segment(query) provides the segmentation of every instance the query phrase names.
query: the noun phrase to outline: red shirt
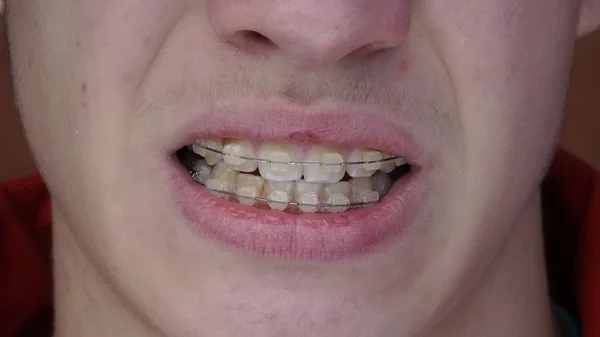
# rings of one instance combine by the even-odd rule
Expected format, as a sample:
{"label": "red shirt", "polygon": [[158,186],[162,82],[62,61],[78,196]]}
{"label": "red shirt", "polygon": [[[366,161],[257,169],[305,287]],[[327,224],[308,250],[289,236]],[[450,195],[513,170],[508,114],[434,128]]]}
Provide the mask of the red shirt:
{"label": "red shirt", "polygon": [[[581,318],[584,337],[600,337],[600,174],[579,160],[565,152],[559,151],[543,186],[544,231],[546,247],[548,275],[552,300]],[[0,337],[52,336],[51,217],[49,194],[41,177],[37,174],[0,185]]]}

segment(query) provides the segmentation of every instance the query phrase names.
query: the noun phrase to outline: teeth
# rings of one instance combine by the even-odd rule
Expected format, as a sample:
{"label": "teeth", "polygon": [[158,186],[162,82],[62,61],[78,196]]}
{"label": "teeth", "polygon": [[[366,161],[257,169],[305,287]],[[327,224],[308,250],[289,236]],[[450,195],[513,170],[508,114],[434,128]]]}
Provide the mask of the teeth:
{"label": "teeth", "polygon": [[237,175],[237,195],[240,203],[252,206],[256,205],[256,201],[254,198],[258,197],[263,193],[264,180],[262,177],[249,174],[241,173]]}
{"label": "teeth", "polygon": [[271,209],[281,210],[285,210],[288,206],[291,199],[291,193],[294,186],[294,182],[272,181],[267,180],[265,184],[264,189],[263,195],[268,199],[267,202]]}
{"label": "teeth", "polygon": [[349,180],[350,188],[350,201],[353,203],[371,203],[379,201],[379,196],[378,192],[374,191],[372,185],[372,178],[368,177],[360,177],[358,178],[353,178]]}
{"label": "teeth", "polygon": [[[349,164],[346,169],[347,173],[352,177],[368,177],[374,174],[381,166],[381,162],[374,162],[376,163],[354,164]],[[350,162],[375,161],[380,161],[382,158],[382,153],[378,151],[369,149],[353,149],[350,154],[348,160]]]}
{"label": "teeth", "polygon": [[366,204],[365,207],[367,207],[372,204],[378,202],[380,198],[380,195],[375,191],[371,191],[373,190],[369,191],[366,191],[362,193],[362,202]]}
{"label": "teeth", "polygon": [[231,139],[233,140],[228,140],[223,148],[223,161],[227,163],[230,168],[242,172],[252,172],[256,170],[258,166],[257,160],[252,160],[241,158],[239,157],[255,158],[256,154],[254,150],[254,146],[248,141]]}
{"label": "teeth", "polygon": [[182,163],[186,168],[193,169],[193,165],[200,159],[197,154],[193,152],[192,147],[192,145],[188,145],[190,150],[183,153],[183,156],[178,155],[178,157]]}
{"label": "teeth", "polygon": [[200,159],[196,161],[192,167],[192,170],[196,172],[194,176],[195,180],[202,184],[206,184],[209,179],[210,179],[212,171],[212,167],[207,164],[205,160],[201,159]]}
{"label": "teeth", "polygon": [[[197,160],[197,156],[188,152],[190,158],[182,160],[185,166],[193,171],[193,178],[221,197],[238,201],[243,204],[260,207],[266,202],[271,209],[293,212],[300,211],[305,213],[322,212],[342,212],[347,210],[351,204],[374,204],[388,193],[392,185],[392,181],[389,175],[396,167],[407,163],[405,159],[391,154],[367,148],[346,149],[335,146],[312,146],[304,153],[302,147],[292,144],[263,143],[256,152],[253,143],[247,140],[231,139],[203,139],[187,147],[204,158]],[[342,181],[347,173],[352,178],[348,181]],[[346,164],[346,162],[367,162],[360,164]],[[260,175],[252,174],[258,169]],[[330,205],[323,207],[323,203]]]}
{"label": "teeth", "polygon": [[[390,173],[395,169],[397,165],[394,160],[390,159],[381,163],[381,165],[380,170],[386,173]],[[388,159],[393,157],[395,156],[387,153],[383,153],[382,155],[382,159]]]}
{"label": "teeth", "polygon": [[[206,187],[212,190],[222,191],[229,192],[235,192],[236,187],[236,183],[238,172],[229,168],[224,162],[219,162],[212,170],[211,178],[206,182]],[[218,196],[225,198],[228,198],[228,195],[223,193],[213,192]]]}
{"label": "teeth", "polygon": [[206,140],[201,140],[196,143],[192,145],[193,151],[203,157],[208,164],[212,166],[216,164],[222,160],[222,154],[215,152],[211,151],[201,147],[202,146],[219,151],[223,151],[223,143],[221,139],[204,139]]}
{"label": "teeth", "polygon": [[316,162],[326,164],[321,166],[313,165],[304,165],[304,178],[306,182],[325,183],[334,183],[339,181],[345,176],[345,170],[344,159],[341,153],[341,149],[333,147],[318,146],[310,149],[306,154],[304,160],[306,162]]}
{"label": "teeth", "polygon": [[318,208],[316,206],[319,202],[319,195],[322,188],[322,184],[317,183],[313,183],[307,182],[303,180],[300,180],[295,182],[293,193],[293,199],[294,201],[305,205],[299,205],[300,211],[306,213],[312,213],[316,212]]}
{"label": "teeth", "polygon": [[372,189],[376,192],[381,196],[386,195],[389,190],[392,184],[391,178],[385,173],[380,171],[376,173],[371,177]]}
{"label": "teeth", "polygon": [[[295,181],[301,179],[303,172],[303,165],[299,164],[285,164],[261,162],[258,165],[260,174],[266,179],[274,181]],[[279,162],[302,162],[302,151],[298,146],[287,144],[282,144],[264,143],[261,147],[259,153],[259,158]]]}
{"label": "teeth", "polygon": [[407,163],[406,159],[402,157],[398,157],[400,158],[395,159],[395,165],[397,166],[401,166]]}
{"label": "teeth", "polygon": [[335,183],[324,185],[322,192],[322,199],[327,203],[331,205],[336,205],[331,207],[326,207],[326,211],[334,213],[337,212],[343,212],[347,210],[349,206],[350,202],[349,196],[350,192],[350,186],[349,182],[343,181]]}

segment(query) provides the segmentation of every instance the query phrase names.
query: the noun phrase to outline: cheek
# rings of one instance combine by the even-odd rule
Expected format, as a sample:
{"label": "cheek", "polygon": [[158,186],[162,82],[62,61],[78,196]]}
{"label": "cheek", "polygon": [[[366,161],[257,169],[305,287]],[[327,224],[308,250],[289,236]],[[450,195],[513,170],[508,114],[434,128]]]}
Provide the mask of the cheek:
{"label": "cheek", "polygon": [[[43,173],[54,174],[51,170],[62,162],[68,161],[67,151],[51,151],[55,148],[66,149],[73,145],[73,136],[79,122],[73,111],[80,107],[78,100],[82,89],[74,85],[72,80],[78,66],[69,55],[76,55],[71,45],[69,31],[72,26],[68,19],[61,20],[61,25],[49,24],[57,18],[43,14],[50,9],[45,2],[26,1],[20,2],[14,1],[11,5],[11,15],[6,17],[10,28],[9,34],[11,57],[16,98],[26,133],[39,166]],[[55,9],[60,12],[62,4],[58,3]]]}
{"label": "cheek", "polygon": [[[521,167],[531,167],[537,176],[542,174],[541,167],[549,160],[560,126],[569,67],[576,19],[576,4],[563,0],[492,1],[494,0],[453,3],[446,1],[437,2],[429,6],[425,14],[427,24],[433,27],[434,39],[454,87],[454,92],[460,116],[468,165],[479,167],[502,176],[509,176]],[[552,25],[548,25],[548,18],[552,18]]]}

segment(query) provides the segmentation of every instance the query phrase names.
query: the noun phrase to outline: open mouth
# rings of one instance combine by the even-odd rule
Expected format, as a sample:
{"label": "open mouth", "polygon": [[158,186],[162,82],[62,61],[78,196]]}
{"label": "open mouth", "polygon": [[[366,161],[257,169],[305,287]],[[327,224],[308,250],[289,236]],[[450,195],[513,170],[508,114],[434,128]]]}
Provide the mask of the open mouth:
{"label": "open mouth", "polygon": [[289,259],[331,260],[346,259],[384,249],[387,243],[404,241],[392,239],[402,237],[417,215],[422,201],[431,185],[430,176],[434,155],[421,139],[418,125],[399,118],[385,109],[374,110],[353,106],[337,106],[333,108],[315,108],[297,107],[274,100],[267,102],[250,101],[222,103],[205,110],[192,107],[194,118],[184,119],[164,150],[172,194],[191,233],[227,248],[264,256]]}
{"label": "open mouth", "polygon": [[264,210],[276,210],[294,214],[307,213],[339,213],[372,206],[380,202],[394,184],[411,170],[411,165],[401,156],[369,148],[356,148],[321,145],[312,146],[284,143],[265,142],[261,143],[238,139],[201,139],[178,150],[177,155],[193,180],[220,198]]}

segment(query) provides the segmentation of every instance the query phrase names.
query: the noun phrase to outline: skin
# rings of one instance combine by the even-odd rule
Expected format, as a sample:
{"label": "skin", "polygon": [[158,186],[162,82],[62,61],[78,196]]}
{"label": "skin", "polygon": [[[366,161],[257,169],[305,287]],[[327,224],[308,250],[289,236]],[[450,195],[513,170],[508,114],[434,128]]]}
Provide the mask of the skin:
{"label": "skin", "polygon": [[[543,265],[540,206],[540,183],[554,152],[562,122],[564,102],[574,39],[596,28],[600,20],[600,1],[535,0],[435,1],[249,1],[129,0],[125,1],[17,0],[7,2],[7,23],[17,103],[35,159],[52,193],[53,206],[57,336],[555,336]],[[163,192],[168,181],[160,151],[174,131],[194,119],[193,106],[206,106],[217,100],[240,101],[259,97],[275,99],[290,80],[299,89],[285,98],[293,104],[315,107],[324,97],[336,103],[368,103],[384,109],[423,136],[423,145],[433,153],[432,184],[405,238],[376,253],[345,262],[284,261],[257,257],[226,249],[192,234],[170,193]],[[251,44],[238,33],[245,30],[256,31],[268,39],[251,37]],[[310,90],[315,80],[326,83],[318,97]],[[360,86],[348,85],[360,78]]]}
{"label": "skin", "polygon": [[11,78],[9,69],[8,54],[4,25],[0,24],[0,157],[3,163],[0,168],[0,182],[6,181],[12,178],[18,177],[35,171],[35,165],[29,151],[20,123],[19,116],[13,104],[13,94]]}

